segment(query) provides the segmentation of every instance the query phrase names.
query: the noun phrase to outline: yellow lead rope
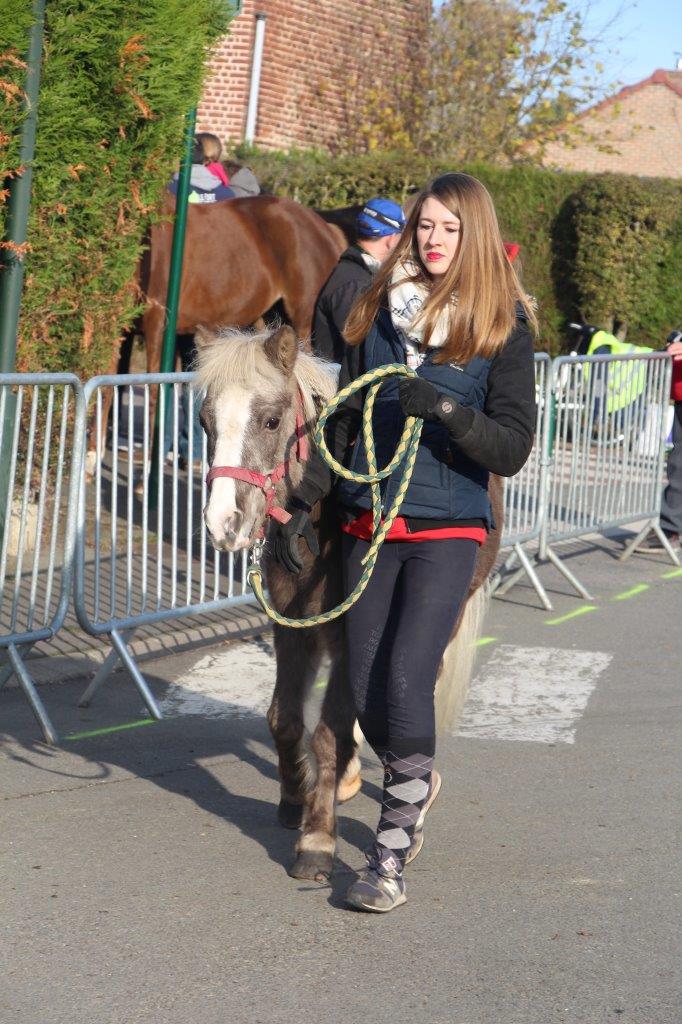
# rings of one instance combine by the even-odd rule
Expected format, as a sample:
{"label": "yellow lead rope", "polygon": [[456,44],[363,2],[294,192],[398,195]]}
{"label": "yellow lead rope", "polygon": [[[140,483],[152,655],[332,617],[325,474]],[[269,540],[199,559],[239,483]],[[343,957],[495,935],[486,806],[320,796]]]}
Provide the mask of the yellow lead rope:
{"label": "yellow lead rope", "polygon": [[[381,470],[377,470],[375,445],[372,427],[372,414],[375,400],[382,383],[391,375],[416,376],[405,364],[386,364],[362,375],[337,393],[325,406],[316,425],[314,440],[323,459],[335,474],[354,482],[370,484],[372,496],[373,534],[369,549],[363,561],[364,570],[355,588],[343,602],[327,612],[300,619],[282,616],[268,603],[264,595],[260,564],[256,561],[248,571],[248,580],[259,603],[269,618],[281,625],[296,628],[307,628],[329,622],[345,613],[359,598],[368,584],[381,546],[399,512],[410,482],[418,450],[423,421],[416,417],[407,417],[403,431],[394,455],[389,464]],[[363,409],[362,427],[369,473],[365,474],[354,473],[336,461],[329,451],[324,436],[324,428],[328,419],[344,401],[354,393],[367,385],[369,389]],[[399,486],[392,506],[382,523],[380,481],[391,475],[404,460],[404,466]]]}

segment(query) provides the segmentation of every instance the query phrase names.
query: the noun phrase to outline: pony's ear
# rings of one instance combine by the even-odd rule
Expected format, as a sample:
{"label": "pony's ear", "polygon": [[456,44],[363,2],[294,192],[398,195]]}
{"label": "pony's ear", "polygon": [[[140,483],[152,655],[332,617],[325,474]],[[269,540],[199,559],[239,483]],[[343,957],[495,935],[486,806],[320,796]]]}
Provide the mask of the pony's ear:
{"label": "pony's ear", "polygon": [[264,351],[269,361],[288,375],[291,374],[298,352],[297,340],[293,329],[288,325],[283,325],[264,342]]}
{"label": "pony's ear", "polygon": [[198,349],[205,347],[215,342],[215,334],[203,325],[197,325],[194,336],[195,340],[195,344]]}

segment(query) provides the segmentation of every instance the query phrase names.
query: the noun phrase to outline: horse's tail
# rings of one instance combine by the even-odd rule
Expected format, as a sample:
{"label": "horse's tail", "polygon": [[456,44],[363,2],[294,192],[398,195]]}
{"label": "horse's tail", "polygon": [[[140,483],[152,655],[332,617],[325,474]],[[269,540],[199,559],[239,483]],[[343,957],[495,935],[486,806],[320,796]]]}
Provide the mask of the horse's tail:
{"label": "horse's tail", "polygon": [[457,628],[450,640],[444,653],[437,682],[435,697],[436,727],[439,734],[449,733],[457,722],[467,695],[476,654],[476,642],[479,637],[490,597],[490,588],[487,583],[478,587],[468,599]]}

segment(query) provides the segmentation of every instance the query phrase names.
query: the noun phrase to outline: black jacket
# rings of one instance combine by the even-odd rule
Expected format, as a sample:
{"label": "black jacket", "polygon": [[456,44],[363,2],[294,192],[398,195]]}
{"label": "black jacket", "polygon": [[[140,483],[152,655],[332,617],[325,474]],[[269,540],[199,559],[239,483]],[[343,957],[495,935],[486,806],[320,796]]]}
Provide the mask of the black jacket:
{"label": "black jacket", "polygon": [[353,244],[342,254],[335,268],[319,294],[314,313],[312,343],[313,352],[317,355],[337,363],[341,363],[346,345],[342,334],[347,318],[356,299],[371,283],[373,273],[364,261],[361,249]]}
{"label": "black jacket", "polygon": [[[445,425],[454,443],[463,455],[488,471],[504,476],[511,476],[518,472],[527,459],[532,447],[536,416],[533,359],[533,341],[524,316],[519,312],[516,326],[503,348],[491,361],[487,379],[486,396],[483,410],[456,403]],[[347,464],[349,448],[353,445],[360,429],[363,395],[356,392],[332,419],[326,431],[329,448],[338,460]],[[331,489],[333,477],[330,471],[315,450],[311,457],[296,497],[306,507],[311,506]],[[347,346],[339,382],[340,389],[365,371],[364,344],[356,347]]]}

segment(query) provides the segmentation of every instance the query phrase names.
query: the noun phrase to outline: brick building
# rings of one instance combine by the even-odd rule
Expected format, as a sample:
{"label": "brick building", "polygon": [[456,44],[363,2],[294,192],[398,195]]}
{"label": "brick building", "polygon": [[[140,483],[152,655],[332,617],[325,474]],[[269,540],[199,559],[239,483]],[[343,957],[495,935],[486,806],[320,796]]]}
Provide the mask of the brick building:
{"label": "brick building", "polygon": [[420,58],[431,8],[430,0],[244,0],[240,14],[232,22],[230,34],[222,39],[212,58],[210,75],[198,113],[198,129],[215,131],[222,139],[241,142],[244,138],[256,32],[256,14],[265,14],[262,68],[254,141],[258,145],[275,148],[322,146],[334,148],[334,138],[358,114],[359,104],[368,103],[377,84],[389,89],[395,77],[406,73]]}
{"label": "brick building", "polygon": [[645,80],[624,88],[614,96],[587,110],[580,117],[581,124],[592,135],[605,140],[616,152],[600,152],[595,142],[579,142],[572,148],[558,141],[549,145],[546,150],[545,165],[563,169],[596,172],[608,171],[647,176],[682,177],[682,71],[657,70]]}

